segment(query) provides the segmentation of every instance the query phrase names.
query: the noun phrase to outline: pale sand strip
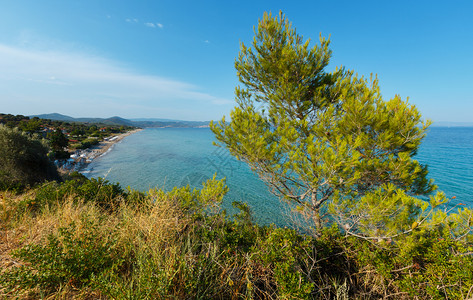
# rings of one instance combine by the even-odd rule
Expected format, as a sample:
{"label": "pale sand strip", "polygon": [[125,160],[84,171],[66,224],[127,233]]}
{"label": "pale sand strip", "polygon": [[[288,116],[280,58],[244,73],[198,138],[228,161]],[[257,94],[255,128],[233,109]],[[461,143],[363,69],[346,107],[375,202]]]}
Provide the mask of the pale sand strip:
{"label": "pale sand strip", "polygon": [[109,137],[109,139],[101,142],[97,145],[91,147],[87,149],[84,150],[92,152],[92,154],[89,159],[92,160],[95,158],[100,156],[105,153],[115,144],[119,142],[125,138],[126,137],[130,135],[140,131],[144,129],[134,129],[136,130],[128,131],[128,132],[113,136]]}
{"label": "pale sand strip", "polygon": [[117,135],[108,137],[107,139],[102,141],[98,144],[86,149],[80,150],[75,151],[74,155],[75,155],[73,163],[70,161],[66,163],[59,167],[60,171],[65,173],[73,171],[83,171],[95,158],[99,157],[105,153],[115,144],[119,142],[129,135],[133,134],[144,129],[136,129],[131,131]]}

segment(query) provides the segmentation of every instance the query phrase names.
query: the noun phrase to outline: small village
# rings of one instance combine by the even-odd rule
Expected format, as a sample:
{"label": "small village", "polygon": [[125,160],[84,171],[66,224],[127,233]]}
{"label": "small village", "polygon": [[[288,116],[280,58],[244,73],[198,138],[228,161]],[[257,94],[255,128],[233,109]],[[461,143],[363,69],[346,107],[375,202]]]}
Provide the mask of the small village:
{"label": "small village", "polygon": [[20,115],[0,114],[0,123],[11,128],[16,128],[30,135],[36,135],[42,137],[49,145],[51,149],[49,155],[61,172],[81,171],[94,159],[106,152],[115,143],[122,139],[130,131],[136,129],[136,127],[120,125],[109,125],[90,123],[67,122],[63,121],[44,119]]}

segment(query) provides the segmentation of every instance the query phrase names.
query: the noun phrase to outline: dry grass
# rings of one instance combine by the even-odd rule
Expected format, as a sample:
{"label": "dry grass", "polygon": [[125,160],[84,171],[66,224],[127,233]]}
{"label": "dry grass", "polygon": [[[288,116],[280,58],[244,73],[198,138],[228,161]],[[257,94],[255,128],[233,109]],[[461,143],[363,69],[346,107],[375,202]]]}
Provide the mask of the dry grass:
{"label": "dry grass", "polygon": [[[57,234],[59,229],[67,227],[74,222],[75,226],[74,237],[80,237],[91,223],[98,224],[97,232],[106,235],[112,233],[122,251],[124,256],[145,257],[150,261],[154,261],[158,265],[166,264],[170,272],[178,266],[180,251],[176,245],[179,234],[188,224],[181,210],[171,202],[165,201],[160,201],[150,194],[141,205],[126,205],[123,200],[121,205],[110,212],[105,212],[92,203],[85,203],[75,200],[71,196],[60,200],[57,205],[43,207],[38,213],[32,213],[28,211],[21,212],[18,208],[18,203],[26,199],[32,199],[33,194],[29,193],[17,196],[3,191],[0,195],[0,268],[4,271],[22,264],[11,256],[12,252],[28,244],[39,244],[45,241],[47,236],[51,234]],[[65,285],[48,298],[55,299],[76,299],[100,298],[100,295],[92,291],[79,291],[71,286]],[[7,297],[0,289],[0,298]],[[25,293],[22,297],[29,297]]]}
{"label": "dry grass", "polygon": [[133,245],[138,248],[145,247],[156,249],[164,248],[166,244],[170,244],[174,242],[177,235],[186,225],[184,214],[180,211],[178,207],[169,202],[161,201],[148,201],[138,207],[134,206],[122,204],[114,216],[118,220],[111,226],[118,226],[118,236],[121,243]]}

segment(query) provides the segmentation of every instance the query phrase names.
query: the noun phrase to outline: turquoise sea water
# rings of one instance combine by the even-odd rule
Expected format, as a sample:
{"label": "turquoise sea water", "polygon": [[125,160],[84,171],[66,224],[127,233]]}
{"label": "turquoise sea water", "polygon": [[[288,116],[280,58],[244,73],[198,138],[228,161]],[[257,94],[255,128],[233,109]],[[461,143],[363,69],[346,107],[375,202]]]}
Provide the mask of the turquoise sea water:
{"label": "turquoise sea water", "polygon": [[285,208],[268,190],[264,183],[257,178],[245,164],[234,159],[227,150],[213,145],[214,137],[209,128],[149,128],[129,136],[117,144],[106,154],[94,160],[84,174],[90,177],[104,177],[111,182],[118,182],[124,187],[129,186],[134,189],[145,191],[156,187],[170,190],[176,186],[189,185],[196,188],[202,188],[201,183],[210,178],[216,173],[218,178],[225,177],[229,191],[223,203],[223,208],[227,209],[229,214],[235,213],[231,205],[232,201],[244,201],[250,205],[258,222],[265,224],[285,224],[287,218],[283,212]]}
{"label": "turquoise sea water", "polygon": [[[207,128],[150,128],[129,136],[114,146],[111,151],[93,161],[86,172],[87,177],[103,177],[112,182],[118,182],[124,187],[128,186],[143,191],[156,187],[169,190],[176,186],[189,185],[199,188],[201,182],[217,174],[219,178],[226,177],[229,191],[223,205],[232,214],[231,202],[235,200],[244,201],[250,205],[258,222],[265,224],[273,223],[286,224],[289,217],[286,206],[280,203],[278,199],[271,194],[265,184],[255,176],[245,164],[234,159],[226,150],[212,145],[214,138],[212,132]],[[464,202],[473,208],[473,128],[453,128],[433,127],[429,131],[416,158],[420,161],[429,165],[430,177],[435,179],[435,183],[450,197],[456,196],[455,203]]]}
{"label": "turquoise sea water", "polygon": [[429,177],[434,179],[435,184],[439,186],[439,190],[444,191],[448,197],[457,197],[453,203],[465,203],[473,208],[473,128],[469,127],[432,127],[429,131],[422,144],[416,159],[429,166]]}

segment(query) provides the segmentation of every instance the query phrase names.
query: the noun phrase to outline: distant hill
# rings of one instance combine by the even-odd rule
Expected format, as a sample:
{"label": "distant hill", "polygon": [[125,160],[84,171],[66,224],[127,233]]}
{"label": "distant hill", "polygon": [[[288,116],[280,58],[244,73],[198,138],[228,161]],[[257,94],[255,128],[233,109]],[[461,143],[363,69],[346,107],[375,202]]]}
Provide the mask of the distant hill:
{"label": "distant hill", "polygon": [[137,126],[132,121],[115,116],[110,118],[76,118],[61,114],[57,113],[52,113],[50,114],[33,115],[29,117],[37,117],[42,119],[46,119],[62,121],[68,122],[91,123],[103,124],[108,125],[112,125]]}
{"label": "distant hill", "polygon": [[116,116],[113,117],[104,119],[105,118],[76,118],[74,122],[92,123],[98,123],[108,125],[117,125],[132,126],[136,126],[132,121]]}
{"label": "distant hill", "polygon": [[198,121],[179,121],[175,120],[177,121],[134,121],[135,126],[145,128],[169,127],[192,128],[203,127],[207,127],[209,126],[209,122],[205,121],[206,122]]}
{"label": "distant hill", "polygon": [[182,128],[189,127],[209,127],[209,121],[185,121],[181,120],[159,119],[138,119],[132,120],[126,119],[116,116],[109,118],[75,118],[57,113],[34,115],[29,117],[37,117],[42,119],[46,119],[70,122],[89,123],[93,123],[109,125],[119,125],[139,127],[143,128],[170,127],[178,127]]}
{"label": "distant hill", "polygon": [[129,120],[134,121],[151,121],[168,122],[179,122],[180,120],[173,119],[157,118],[134,118]]}
{"label": "distant hill", "polygon": [[30,118],[37,117],[43,119],[47,119],[61,121],[72,122],[76,122],[76,119],[72,117],[64,115],[57,113],[49,113],[51,114],[33,115],[28,117],[32,117]]}

